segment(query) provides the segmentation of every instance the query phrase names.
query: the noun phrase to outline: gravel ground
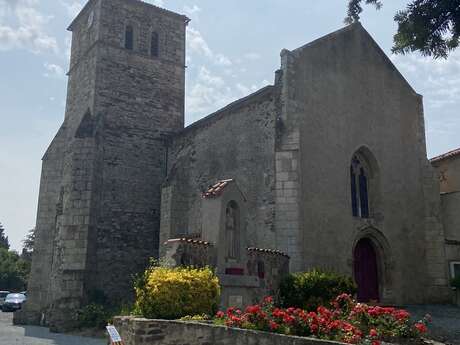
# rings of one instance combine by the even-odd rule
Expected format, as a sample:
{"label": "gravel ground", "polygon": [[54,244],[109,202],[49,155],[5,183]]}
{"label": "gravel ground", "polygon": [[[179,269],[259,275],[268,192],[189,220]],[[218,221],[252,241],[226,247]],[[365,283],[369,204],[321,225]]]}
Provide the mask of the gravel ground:
{"label": "gravel ground", "polygon": [[449,344],[460,345],[460,308],[447,305],[421,305],[417,306],[409,306],[405,308],[413,315],[414,320],[420,320],[424,315],[429,314],[432,316],[433,321],[431,325],[429,325],[430,335],[437,340]]}
{"label": "gravel ground", "polygon": [[77,336],[50,333],[47,328],[31,326],[12,326],[12,313],[4,313],[0,312],[0,345],[106,345],[107,341],[103,339],[90,338]]}

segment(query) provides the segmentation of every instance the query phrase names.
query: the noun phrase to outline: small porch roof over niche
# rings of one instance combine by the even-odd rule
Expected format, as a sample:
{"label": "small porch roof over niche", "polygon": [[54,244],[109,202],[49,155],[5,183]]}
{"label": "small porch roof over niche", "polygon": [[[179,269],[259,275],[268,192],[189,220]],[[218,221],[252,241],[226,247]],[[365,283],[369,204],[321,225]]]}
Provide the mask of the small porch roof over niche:
{"label": "small porch roof over niche", "polygon": [[230,185],[234,185],[238,190],[240,192],[244,202],[248,201],[247,200],[245,196],[234,179],[223,179],[225,180],[220,180],[218,181],[214,184],[208,187],[208,189],[202,193],[202,197],[205,199],[210,199],[220,197],[226,188]]}

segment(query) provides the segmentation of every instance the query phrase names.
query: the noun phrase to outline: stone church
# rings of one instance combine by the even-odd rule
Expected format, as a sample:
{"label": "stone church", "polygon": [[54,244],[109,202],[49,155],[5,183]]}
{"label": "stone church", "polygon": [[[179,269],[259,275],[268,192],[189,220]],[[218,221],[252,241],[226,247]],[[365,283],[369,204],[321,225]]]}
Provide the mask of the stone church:
{"label": "stone church", "polygon": [[[228,263],[249,248],[268,248],[268,252],[290,257],[290,272],[303,271],[318,267],[337,271],[354,277],[359,287],[358,299],[391,304],[441,302],[449,300],[448,280],[455,270],[460,274],[460,217],[455,211],[460,205],[457,184],[441,201],[438,175],[450,166],[452,180],[459,182],[460,166],[450,163],[457,155],[438,158],[433,164],[427,159],[422,96],[416,93],[359,22],[293,50],[281,50],[281,68],[275,72],[273,83],[184,128],[185,48],[187,17],[137,0],[90,0],[71,24],[72,44],[65,119],[43,158],[37,225],[37,236],[29,285],[30,296],[25,310],[15,316],[16,323],[45,323],[57,329],[65,329],[77,308],[87,301],[91,291],[103,291],[112,301],[130,298],[133,274],[143,271],[150,258],[166,254],[163,243],[177,238],[198,243],[210,242],[223,227],[228,233],[216,244]],[[226,274],[245,275],[245,263],[236,267],[226,267]]]}

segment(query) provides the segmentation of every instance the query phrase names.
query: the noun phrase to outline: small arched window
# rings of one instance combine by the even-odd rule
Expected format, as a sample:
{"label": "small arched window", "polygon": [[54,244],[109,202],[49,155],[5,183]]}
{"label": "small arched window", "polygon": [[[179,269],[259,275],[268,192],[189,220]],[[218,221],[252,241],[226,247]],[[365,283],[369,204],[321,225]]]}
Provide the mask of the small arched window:
{"label": "small arched window", "polygon": [[127,25],[125,29],[125,48],[129,50],[133,50],[134,46],[134,30],[132,25]]}
{"label": "small arched window", "polygon": [[362,158],[357,155],[355,155],[352,160],[350,168],[351,183],[352,213],[354,217],[369,218],[369,169],[366,165]]}
{"label": "small arched window", "polygon": [[152,32],[151,36],[150,55],[154,57],[158,57],[159,55],[159,36],[157,32]]}
{"label": "small arched window", "polygon": [[240,228],[239,209],[238,205],[234,200],[228,203],[226,210],[226,221],[225,225],[226,235],[227,257],[231,259],[238,259],[240,255]]}

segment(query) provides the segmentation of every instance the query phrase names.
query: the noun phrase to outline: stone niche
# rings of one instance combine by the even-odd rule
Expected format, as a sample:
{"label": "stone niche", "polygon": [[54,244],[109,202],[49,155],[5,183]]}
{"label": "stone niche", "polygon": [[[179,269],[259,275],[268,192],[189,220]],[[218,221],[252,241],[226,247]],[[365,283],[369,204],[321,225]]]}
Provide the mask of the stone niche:
{"label": "stone niche", "polygon": [[234,180],[229,179],[217,182],[202,194],[202,230],[200,239],[191,239],[187,238],[171,239],[166,242],[164,261],[171,266],[181,266],[185,265],[199,267],[209,266],[214,268],[219,278],[222,289],[221,302],[221,307],[235,306],[241,308],[260,301],[262,297],[276,294],[282,278],[289,273],[289,256],[275,249],[247,248],[247,237],[250,232],[247,228],[247,220],[246,198]]}

